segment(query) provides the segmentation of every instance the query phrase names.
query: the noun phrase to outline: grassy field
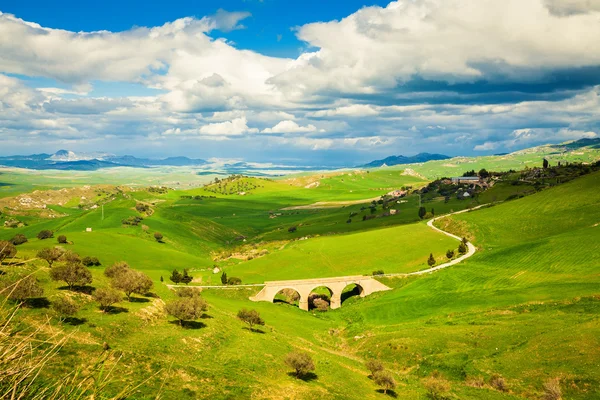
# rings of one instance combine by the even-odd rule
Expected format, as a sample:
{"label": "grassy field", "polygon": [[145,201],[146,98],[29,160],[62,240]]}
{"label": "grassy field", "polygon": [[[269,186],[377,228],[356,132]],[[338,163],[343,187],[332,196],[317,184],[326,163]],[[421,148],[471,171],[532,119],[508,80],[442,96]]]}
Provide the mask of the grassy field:
{"label": "grassy field", "polygon": [[[56,239],[38,240],[33,237],[40,229],[52,229],[74,242],[66,247],[83,255],[98,256],[104,265],[92,268],[95,289],[109,285],[101,271],[115,261],[122,260],[153,277],[155,297],[136,296],[136,302],[121,301],[114,313],[102,313],[88,294],[68,291],[59,283],[49,281],[47,265],[36,259],[23,266],[2,266],[7,273],[35,271],[50,302],[62,293],[72,297],[83,307],[72,325],[51,320],[51,330],[73,335],[44,375],[66,373],[83,360],[93,360],[102,353],[103,343],[109,344],[112,359],[117,360],[113,388],[148,379],[131,398],[151,399],[159,392],[164,399],[198,398],[215,399],[386,399],[369,377],[363,363],[370,358],[381,359],[398,383],[393,396],[404,399],[427,398],[430,381],[448,385],[446,399],[542,399],[544,381],[559,377],[564,399],[600,399],[600,190],[600,172],[524,197],[439,221],[444,229],[469,237],[480,250],[466,262],[430,275],[406,278],[381,278],[395,290],[345,300],[341,309],[325,312],[305,312],[289,304],[252,303],[247,299],[260,288],[208,289],[201,293],[211,306],[204,317],[184,329],[163,313],[162,304],[175,296],[159,279],[175,268],[192,268],[193,275],[207,283],[219,280],[210,272],[215,262],[245,282],[369,273],[378,268],[390,273],[423,269],[429,252],[441,260],[446,249],[456,247],[455,241],[432,231],[416,216],[418,197],[407,197],[407,203],[397,204],[398,215],[362,222],[361,205],[286,211],[281,208],[320,202],[370,198],[383,194],[390,187],[411,185],[407,175],[366,174],[358,176],[304,177],[302,182],[255,180],[257,188],[242,196],[210,192],[203,188],[160,194],[143,190],[121,194],[105,205],[103,221],[100,209],[56,208],[68,216],[44,220],[20,217],[30,225],[14,229],[0,228],[0,239],[6,239],[21,231],[31,239],[19,247],[18,260],[31,259],[40,248],[56,244]],[[308,351],[316,362],[315,376],[305,381],[293,378],[281,360],[291,350]],[[52,311],[41,301],[19,310],[20,328],[41,324]],[[250,332],[234,315],[243,307],[257,309],[266,322],[262,333]],[[251,260],[212,261],[215,254],[247,249],[268,249],[268,254]],[[151,205],[153,213],[136,226],[124,226],[121,220],[141,214],[134,207],[140,201]],[[433,202],[437,214],[467,207],[467,202]],[[499,187],[482,195],[502,200],[514,193],[511,187]],[[489,381],[495,374],[504,378],[505,390]],[[166,243],[156,243],[151,233],[162,231]],[[319,187],[304,188],[313,179],[322,179]],[[293,234],[286,230],[292,225],[299,227]],[[346,224],[351,212],[358,213]]]}

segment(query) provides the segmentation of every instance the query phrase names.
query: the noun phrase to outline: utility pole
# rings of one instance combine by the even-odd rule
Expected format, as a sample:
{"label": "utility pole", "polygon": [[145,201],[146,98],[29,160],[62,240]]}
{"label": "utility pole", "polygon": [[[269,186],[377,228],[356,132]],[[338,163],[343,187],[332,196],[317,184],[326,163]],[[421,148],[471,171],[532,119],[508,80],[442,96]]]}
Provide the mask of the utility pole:
{"label": "utility pole", "polygon": [[104,220],[104,206],[103,205],[101,206],[102,210],[102,220]]}

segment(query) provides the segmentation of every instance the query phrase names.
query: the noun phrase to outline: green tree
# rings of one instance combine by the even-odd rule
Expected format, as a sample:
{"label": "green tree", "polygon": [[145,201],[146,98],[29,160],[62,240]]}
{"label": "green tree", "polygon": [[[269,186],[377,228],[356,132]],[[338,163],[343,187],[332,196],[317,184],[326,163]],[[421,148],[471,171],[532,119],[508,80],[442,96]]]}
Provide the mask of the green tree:
{"label": "green tree", "polygon": [[37,238],[41,240],[42,240],[54,237],[53,236],[53,232],[50,230],[42,230],[37,234]]}
{"label": "green tree", "polygon": [[111,282],[111,286],[115,289],[123,291],[130,302],[132,294],[137,294],[144,295],[152,289],[153,283],[151,279],[145,273],[132,269],[127,269],[114,277]]}
{"label": "green tree", "polygon": [[549,163],[547,159],[545,157],[543,160],[543,169],[547,169],[549,167]]}
{"label": "green tree", "polygon": [[109,307],[116,303],[120,302],[122,300],[122,296],[119,291],[111,288],[99,288],[94,291],[93,297],[95,301],[97,301],[100,305],[100,309],[104,312],[108,311]]}
{"label": "green tree", "polygon": [[448,250],[447,249],[446,256],[449,260],[453,258],[455,253],[454,254],[454,250]]}
{"label": "green tree", "polygon": [[193,280],[193,277],[189,275],[188,270],[189,269],[184,269],[183,272],[182,279],[181,277],[181,282],[187,285]]}
{"label": "green tree", "polygon": [[458,250],[459,254],[463,255],[467,253],[467,247],[464,242],[461,242],[459,245]]}
{"label": "green tree", "polygon": [[121,262],[116,262],[112,265],[104,270],[104,275],[109,278],[114,278],[119,275],[130,269],[129,265],[125,262],[123,261],[119,261]]}
{"label": "green tree", "polygon": [[58,317],[60,322],[64,322],[65,318],[70,317],[76,314],[79,310],[79,306],[73,300],[66,296],[60,296],[53,300],[51,306],[54,312]]}
{"label": "green tree", "polygon": [[253,330],[254,325],[265,325],[264,320],[260,316],[259,311],[253,310],[241,309],[237,315],[238,319],[248,324],[251,331]]}
{"label": "green tree", "polygon": [[384,394],[387,394],[388,390],[392,390],[396,388],[396,383],[392,375],[388,371],[382,370],[383,371],[378,371],[373,375],[373,379],[376,384],[383,389]]}
{"label": "green tree", "polygon": [[10,241],[12,244],[16,246],[28,242],[28,241],[27,237],[23,234],[16,234]]}
{"label": "green tree", "polygon": [[22,302],[29,298],[41,297],[44,292],[43,288],[39,284],[36,277],[32,275],[28,275],[26,276],[15,276],[0,281],[1,289],[2,294],[12,300],[18,302]]}
{"label": "green tree", "polygon": [[374,376],[376,372],[382,371],[386,368],[384,366],[379,360],[371,359],[373,360],[368,360],[365,364],[366,368],[370,371],[372,377],[373,376]]}
{"label": "green tree", "polygon": [[424,207],[420,207],[418,213],[420,219],[423,219],[426,214],[426,208]]}
{"label": "green tree", "polygon": [[50,278],[54,281],[62,281],[66,283],[71,291],[74,286],[83,286],[92,283],[92,275],[89,269],[84,266],[79,262],[74,262],[67,261],[64,264],[52,267],[50,271]]}
{"label": "green tree", "polygon": [[68,240],[67,242],[67,237],[64,235],[59,235],[57,239],[58,243],[63,244],[67,244]]}
{"label": "green tree", "polygon": [[313,361],[309,354],[304,352],[291,352],[285,357],[284,361],[286,365],[293,369],[294,369],[296,378],[300,378],[304,376],[309,372],[315,370],[315,366]]}
{"label": "green tree", "polygon": [[162,233],[158,232],[155,232],[154,235],[155,240],[160,243],[162,242],[164,237]]}
{"label": "green tree", "polygon": [[176,269],[174,270],[173,270],[171,275],[169,278],[173,283],[178,284],[182,281],[183,275]]}
{"label": "green tree", "polygon": [[178,319],[181,326],[183,326],[185,321],[195,320],[201,317],[208,308],[208,305],[204,299],[198,295],[190,297],[182,297],[168,303],[165,308],[168,314]]}
{"label": "green tree", "polygon": [[5,260],[5,259],[14,257],[17,253],[17,249],[14,244],[8,241],[0,241],[0,263]]}
{"label": "green tree", "polygon": [[228,282],[227,276],[226,272],[222,272],[221,278],[219,279],[221,279],[221,283],[224,285],[226,285]]}
{"label": "green tree", "polygon": [[489,177],[490,176],[489,172],[485,169],[481,169],[478,174],[479,177],[485,179]]}
{"label": "green tree", "polygon": [[434,258],[432,253],[430,253],[430,255],[427,261],[428,264],[431,268],[434,264],[435,266],[436,261],[435,258]]}
{"label": "green tree", "polygon": [[37,257],[46,261],[47,262],[49,267],[52,267],[53,263],[59,260],[62,255],[63,255],[64,251],[58,248],[44,248],[37,253]]}

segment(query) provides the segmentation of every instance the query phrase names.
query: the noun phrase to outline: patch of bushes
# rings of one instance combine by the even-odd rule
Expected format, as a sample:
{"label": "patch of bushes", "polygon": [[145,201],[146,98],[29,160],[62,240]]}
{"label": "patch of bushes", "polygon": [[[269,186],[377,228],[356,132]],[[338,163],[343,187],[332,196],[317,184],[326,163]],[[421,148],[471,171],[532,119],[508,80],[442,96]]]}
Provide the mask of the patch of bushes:
{"label": "patch of bushes", "polygon": [[53,231],[49,230],[42,230],[37,234],[37,238],[41,240],[43,240],[48,239],[53,237]]}

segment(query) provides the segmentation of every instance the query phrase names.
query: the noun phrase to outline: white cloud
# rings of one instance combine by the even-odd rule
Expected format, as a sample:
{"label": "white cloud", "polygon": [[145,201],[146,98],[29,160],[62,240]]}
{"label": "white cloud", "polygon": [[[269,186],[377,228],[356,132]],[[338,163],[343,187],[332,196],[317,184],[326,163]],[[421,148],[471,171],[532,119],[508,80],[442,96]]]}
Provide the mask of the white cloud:
{"label": "white cloud", "polygon": [[234,136],[241,135],[247,133],[255,133],[259,130],[255,128],[249,128],[247,124],[247,120],[244,116],[230,121],[214,123],[208,124],[203,126],[199,129],[199,133],[203,135],[230,136]]}
{"label": "white cloud", "polygon": [[359,117],[374,116],[380,114],[372,105],[357,104],[352,105],[339,107],[334,109],[322,110],[310,114],[315,117]]}
{"label": "white cloud", "polygon": [[301,133],[314,132],[318,129],[314,125],[310,124],[306,126],[299,126],[296,122],[289,120],[281,121],[271,128],[262,129],[262,133]]}

